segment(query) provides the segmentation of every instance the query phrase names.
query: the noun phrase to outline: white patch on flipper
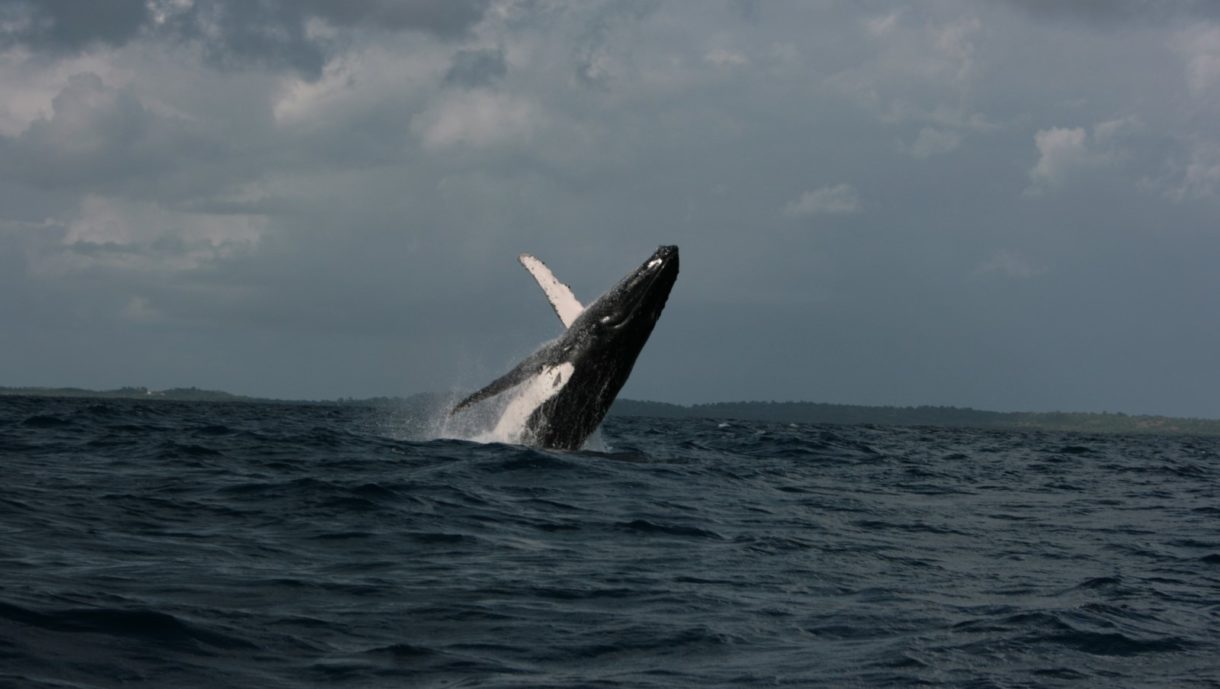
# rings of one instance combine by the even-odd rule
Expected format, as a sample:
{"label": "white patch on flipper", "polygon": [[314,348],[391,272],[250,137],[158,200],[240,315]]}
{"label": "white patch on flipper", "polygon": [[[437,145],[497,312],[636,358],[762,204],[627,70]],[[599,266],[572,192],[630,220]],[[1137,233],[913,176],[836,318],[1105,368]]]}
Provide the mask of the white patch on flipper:
{"label": "white patch on flipper", "polygon": [[583,305],[577,300],[569,287],[558,280],[544,263],[530,254],[521,254],[518,258],[519,262],[530,272],[543,290],[558,316],[565,326],[569,327],[584,310]]}
{"label": "white patch on flipper", "polygon": [[515,392],[512,401],[507,405],[491,435],[496,441],[512,443],[521,443],[525,441],[526,423],[531,415],[537,408],[560,392],[571,378],[574,368],[573,363],[565,362],[552,367],[547,367],[521,384]]}

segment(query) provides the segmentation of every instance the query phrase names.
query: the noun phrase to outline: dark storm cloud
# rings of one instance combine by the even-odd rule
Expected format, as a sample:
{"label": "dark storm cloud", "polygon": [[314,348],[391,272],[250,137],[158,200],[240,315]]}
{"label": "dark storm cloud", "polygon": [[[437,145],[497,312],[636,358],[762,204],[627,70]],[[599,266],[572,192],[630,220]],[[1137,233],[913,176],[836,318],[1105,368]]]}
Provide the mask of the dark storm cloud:
{"label": "dark storm cloud", "polygon": [[36,50],[48,50],[56,52],[75,52],[89,47],[94,44],[121,45],[136,36],[149,20],[149,14],[145,0],[108,0],[104,2],[82,2],[78,0],[0,0],[0,45],[8,43],[22,43]]}
{"label": "dark storm cloud", "polygon": [[470,87],[485,86],[504,78],[507,73],[507,64],[503,51],[498,49],[488,50],[461,50],[456,53],[445,77],[446,83]]}
{"label": "dark storm cloud", "polygon": [[184,37],[198,41],[203,45],[210,60],[222,66],[240,66],[250,63],[274,67],[290,67],[309,77],[319,76],[334,46],[328,39],[310,34],[309,22],[316,19],[338,28],[362,28],[395,31],[420,31],[444,38],[454,38],[462,35],[479,21],[490,0],[359,0],[344,2],[321,0],[286,0],[259,2],[236,0],[196,0],[190,10],[173,18],[170,23]]}
{"label": "dark storm cloud", "polygon": [[141,0],[116,0],[105,2],[82,2],[71,0],[0,0],[0,44],[23,44],[33,49],[59,53],[79,52],[96,44],[121,45],[141,34],[198,42],[210,62],[221,67],[261,66],[293,69],[309,77],[319,76],[335,46],[326,38],[310,33],[310,20],[320,20],[335,28],[364,28],[394,31],[414,30],[445,38],[460,37],[482,18],[490,0],[351,0],[343,3],[320,0],[197,0],[188,7],[156,6]]}

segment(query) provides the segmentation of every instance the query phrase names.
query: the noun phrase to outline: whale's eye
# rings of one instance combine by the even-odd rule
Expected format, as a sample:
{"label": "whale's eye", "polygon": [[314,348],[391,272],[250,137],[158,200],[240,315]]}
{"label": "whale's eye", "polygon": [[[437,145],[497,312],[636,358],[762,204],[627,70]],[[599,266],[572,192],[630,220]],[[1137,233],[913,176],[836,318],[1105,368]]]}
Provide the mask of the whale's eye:
{"label": "whale's eye", "polygon": [[631,320],[632,313],[629,311],[621,311],[602,317],[598,322],[604,327],[614,329],[624,326],[627,322]]}

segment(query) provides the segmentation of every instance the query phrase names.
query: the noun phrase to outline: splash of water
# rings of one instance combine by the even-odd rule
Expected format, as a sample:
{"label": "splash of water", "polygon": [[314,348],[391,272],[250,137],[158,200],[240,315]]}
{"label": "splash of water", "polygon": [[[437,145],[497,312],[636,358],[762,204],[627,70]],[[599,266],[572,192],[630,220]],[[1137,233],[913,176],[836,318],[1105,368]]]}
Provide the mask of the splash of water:
{"label": "splash of water", "polygon": [[[458,392],[432,398],[429,403],[401,410],[388,421],[389,431],[394,436],[412,440],[454,439],[483,443],[496,443],[530,445],[533,439],[527,423],[534,410],[559,393],[570,380],[575,368],[568,361],[545,369],[539,375],[530,377],[527,381],[501,394],[467,408],[456,415],[449,412],[460,398]],[[595,451],[610,451],[598,428],[585,442],[583,448]]]}

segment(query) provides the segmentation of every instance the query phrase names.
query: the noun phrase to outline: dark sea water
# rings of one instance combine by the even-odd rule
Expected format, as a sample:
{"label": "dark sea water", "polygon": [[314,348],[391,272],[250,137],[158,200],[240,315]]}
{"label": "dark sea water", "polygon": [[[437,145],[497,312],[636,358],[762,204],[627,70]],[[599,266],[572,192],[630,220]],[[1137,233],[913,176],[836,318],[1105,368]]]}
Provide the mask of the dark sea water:
{"label": "dark sea water", "polygon": [[0,686],[9,687],[1217,687],[1220,682],[1220,440],[902,428],[803,426],[612,418],[602,431],[609,452],[557,453],[452,440],[413,440],[394,411],[346,407],[0,398]]}

